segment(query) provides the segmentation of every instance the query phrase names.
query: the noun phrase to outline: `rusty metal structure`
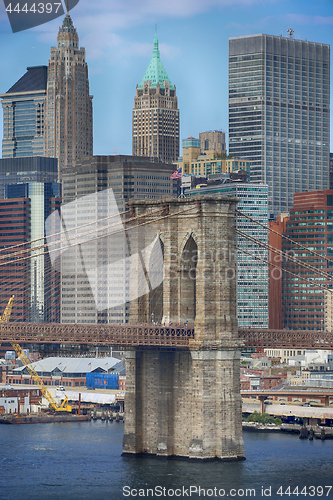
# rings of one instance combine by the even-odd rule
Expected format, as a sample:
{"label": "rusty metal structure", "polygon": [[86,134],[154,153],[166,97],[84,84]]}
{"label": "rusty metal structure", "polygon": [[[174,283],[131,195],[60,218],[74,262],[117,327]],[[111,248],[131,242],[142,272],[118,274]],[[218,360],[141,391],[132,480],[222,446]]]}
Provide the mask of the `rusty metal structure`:
{"label": "rusty metal structure", "polygon": [[154,348],[168,348],[187,349],[189,345],[189,340],[194,338],[194,329],[189,327],[172,326],[166,327],[144,324],[131,326],[127,324],[116,325],[80,324],[57,324],[53,323],[45,324],[21,323],[6,323],[0,325],[0,342],[11,342],[41,344],[81,344],[101,346],[108,345],[123,347],[128,347],[151,346]]}
{"label": "rusty metal structure", "polygon": [[[172,325],[167,327],[150,324],[139,324],[135,325],[123,324],[119,325],[101,324],[61,324],[51,323],[47,324],[19,323],[0,323],[0,342],[11,342],[41,344],[76,344],[101,346],[138,347],[142,346],[149,347],[171,349],[189,349],[190,341],[194,339],[194,325],[184,326]],[[278,348],[333,349],[333,332],[297,330],[242,329],[238,329],[238,338],[244,340],[245,347]]]}
{"label": "rusty metal structure", "polygon": [[320,349],[333,349],[333,332],[306,330],[285,330],[263,329],[239,329],[238,332],[239,338],[244,339],[246,347],[279,348],[277,349],[286,348]]}

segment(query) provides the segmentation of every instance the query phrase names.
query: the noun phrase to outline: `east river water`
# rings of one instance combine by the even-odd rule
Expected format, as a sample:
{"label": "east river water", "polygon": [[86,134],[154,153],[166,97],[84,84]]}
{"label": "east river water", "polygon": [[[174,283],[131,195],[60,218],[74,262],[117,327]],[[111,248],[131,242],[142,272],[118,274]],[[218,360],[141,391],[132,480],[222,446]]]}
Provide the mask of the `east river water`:
{"label": "east river water", "polygon": [[114,500],[140,498],[237,498],[269,498],[273,499],[326,498],[333,500],[333,441],[299,440],[298,436],[274,433],[244,432],[246,461],[236,462],[194,462],[145,458],[121,458],[123,431],[123,423],[92,421],[92,422],[19,425],[0,425],[0,500],[28,500]]}

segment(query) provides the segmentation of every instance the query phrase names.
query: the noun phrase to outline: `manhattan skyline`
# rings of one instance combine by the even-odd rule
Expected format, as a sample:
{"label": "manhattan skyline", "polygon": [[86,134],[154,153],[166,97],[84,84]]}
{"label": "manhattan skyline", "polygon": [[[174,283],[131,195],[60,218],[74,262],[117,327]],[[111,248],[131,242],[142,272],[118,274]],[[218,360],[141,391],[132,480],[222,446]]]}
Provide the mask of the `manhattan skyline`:
{"label": "manhattan skyline", "polygon": [[[176,87],[181,116],[180,133],[181,140],[191,135],[198,137],[200,132],[217,129],[228,132],[228,37],[263,33],[287,37],[287,29],[293,27],[294,38],[333,45],[333,3],[329,0],[291,0],[262,2],[258,0],[190,0],[172,1],[167,4],[145,0],[139,3],[132,0],[126,2],[102,0],[92,7],[88,0],[81,0],[71,12],[71,16],[80,36],[80,45],[86,49],[86,59],[89,66],[90,94],[94,95],[94,154],[131,154],[131,118],[136,86],[140,82],[150,60],[156,23],[162,61],[170,79]],[[46,65],[49,59],[50,47],[55,46],[57,34],[63,18],[59,18],[44,25],[13,34],[2,1],[0,7],[0,46],[3,56],[0,62],[0,92],[4,94],[24,73],[27,66]],[[331,116],[331,139],[333,129]]]}

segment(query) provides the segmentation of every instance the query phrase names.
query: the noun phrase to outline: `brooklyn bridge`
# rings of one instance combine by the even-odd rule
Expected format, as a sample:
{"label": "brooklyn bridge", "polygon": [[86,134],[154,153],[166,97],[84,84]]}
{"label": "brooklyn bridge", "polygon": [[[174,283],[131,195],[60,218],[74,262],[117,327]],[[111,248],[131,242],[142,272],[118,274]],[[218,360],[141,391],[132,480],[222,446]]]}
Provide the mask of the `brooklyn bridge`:
{"label": "brooklyn bridge", "polygon": [[[84,324],[60,324],[54,323],[44,324],[22,323],[1,323],[0,328],[0,343],[13,342],[35,344],[65,344],[95,346],[108,346],[128,348],[133,347],[140,347],[190,349],[195,336],[194,324],[190,325],[177,325],[163,326],[151,324],[138,324],[134,325],[124,324],[117,325],[103,324],[98,325]],[[244,347],[278,348],[319,349],[333,349],[333,333],[324,331],[294,330],[238,329],[238,339],[244,341]]]}
{"label": "brooklyn bridge", "polygon": [[[240,351],[245,347],[262,347],[279,348],[288,347],[326,349],[333,349],[333,335],[329,332],[241,329],[237,328],[235,257],[235,210],[238,199],[219,196],[208,196],[197,199],[171,199],[163,201],[163,217],[156,219],[154,210],[161,205],[156,201],[135,200],[130,202],[133,221],[140,217],[141,224],[148,224],[154,229],[163,257],[162,282],[156,279],[153,256],[155,246],[144,253],[140,250],[132,261],[130,286],[129,317],[131,324],[110,324],[6,323],[0,325],[0,342],[17,342],[23,344],[103,345],[123,347],[126,354],[126,412],[123,451],[125,455],[143,454],[168,457],[175,456],[193,459],[244,460],[244,448],[242,436],[242,403],[240,391]],[[221,244],[226,251],[227,259],[221,259]],[[152,316],[158,319],[159,325],[150,323]],[[143,276],[147,282],[147,287],[142,288]]]}

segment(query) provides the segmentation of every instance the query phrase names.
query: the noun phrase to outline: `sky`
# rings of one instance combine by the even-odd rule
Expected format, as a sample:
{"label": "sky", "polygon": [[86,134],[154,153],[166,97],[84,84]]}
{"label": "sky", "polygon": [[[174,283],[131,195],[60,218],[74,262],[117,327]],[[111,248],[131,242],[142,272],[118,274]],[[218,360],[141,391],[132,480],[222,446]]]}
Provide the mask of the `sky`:
{"label": "sky", "polygon": [[[150,61],[156,23],[161,58],[170,80],[176,87],[180,112],[181,140],[190,136],[198,137],[200,132],[211,130],[222,130],[228,134],[228,41],[230,37],[262,33],[279,36],[287,36],[287,29],[293,27],[294,38],[333,45],[333,0],[93,0],[81,0],[70,12],[79,36],[80,46],[85,48],[89,72],[90,92],[93,96],[94,155],[132,154],[131,133],[131,123],[136,85],[140,83]],[[25,72],[27,66],[48,65],[50,47],[56,45],[56,37],[63,18],[58,18],[43,25],[16,33],[12,33],[3,2],[0,0],[0,93],[5,93]],[[331,123],[331,152],[333,147]],[[2,125],[0,136],[2,140]]]}

